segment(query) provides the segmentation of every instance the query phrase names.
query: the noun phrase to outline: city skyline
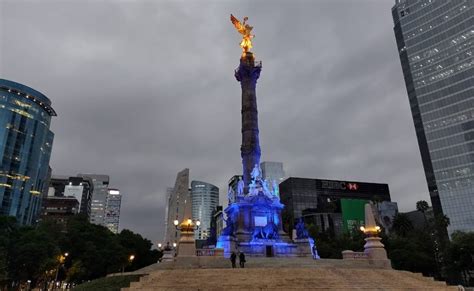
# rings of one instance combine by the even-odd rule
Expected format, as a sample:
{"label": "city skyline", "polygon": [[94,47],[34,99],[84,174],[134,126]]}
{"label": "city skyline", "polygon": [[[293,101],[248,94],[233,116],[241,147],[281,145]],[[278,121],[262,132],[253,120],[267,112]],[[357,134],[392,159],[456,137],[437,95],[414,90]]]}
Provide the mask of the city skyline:
{"label": "city skyline", "polygon": [[191,3],[148,2],[96,3],[88,6],[75,3],[24,3],[2,2],[2,27],[17,33],[1,35],[0,73],[2,77],[30,86],[46,94],[52,101],[58,114],[51,126],[56,135],[51,160],[53,174],[71,174],[79,172],[107,173],[123,193],[120,227],[137,231],[156,242],[163,236],[166,186],[172,185],[176,173],[183,168],[190,168],[194,179],[208,182],[220,187],[221,204],[225,204],[227,178],[242,171],[239,152],[240,86],[233,77],[240,53],[234,29],[227,24],[229,15],[249,16],[256,27],[254,47],[257,60],[262,60],[264,73],[258,82],[260,139],[263,160],[276,160],[284,163],[287,176],[352,180],[388,183],[393,201],[398,202],[401,212],[414,209],[416,201],[429,199],[392,29],[391,8],[395,1],[361,1],[356,4],[345,1],[288,4],[269,6],[264,3],[214,3],[201,7]]}

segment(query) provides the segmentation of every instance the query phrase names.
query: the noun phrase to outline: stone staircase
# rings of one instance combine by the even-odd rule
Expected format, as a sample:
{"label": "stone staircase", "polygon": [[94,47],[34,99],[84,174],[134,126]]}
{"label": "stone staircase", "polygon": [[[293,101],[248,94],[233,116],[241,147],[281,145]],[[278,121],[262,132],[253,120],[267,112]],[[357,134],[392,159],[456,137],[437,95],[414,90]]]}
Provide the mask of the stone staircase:
{"label": "stone staircase", "polygon": [[140,282],[132,282],[130,288],[123,288],[122,291],[137,290],[318,290],[322,289],[343,290],[458,290],[458,287],[448,286],[444,282],[436,281],[417,273],[387,269],[379,269],[358,261],[328,260],[319,260],[315,261],[309,258],[278,259],[274,258],[249,258],[249,262],[244,269],[231,269],[229,260],[222,258],[209,258],[202,257],[201,259],[191,258],[187,261],[180,257],[179,261],[152,265],[138,272],[149,274],[141,278]]}

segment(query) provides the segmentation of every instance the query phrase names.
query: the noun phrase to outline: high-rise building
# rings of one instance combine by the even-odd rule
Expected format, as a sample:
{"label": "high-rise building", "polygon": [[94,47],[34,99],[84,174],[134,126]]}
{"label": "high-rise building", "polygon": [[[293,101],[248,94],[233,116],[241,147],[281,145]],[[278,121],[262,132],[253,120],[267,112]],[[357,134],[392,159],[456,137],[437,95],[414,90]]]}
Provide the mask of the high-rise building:
{"label": "high-rise building", "polygon": [[108,193],[106,201],[105,216],[104,223],[107,228],[114,233],[118,233],[120,216],[121,200],[122,196],[118,189],[108,189]]}
{"label": "high-rise building", "polygon": [[90,208],[90,222],[96,224],[105,226],[106,209],[108,192],[109,180],[109,176],[105,175],[89,174],[78,174],[78,177],[89,180],[92,185],[92,194]]}
{"label": "high-rise building", "polygon": [[54,135],[50,130],[51,117],[57,115],[51,106],[51,101],[43,94],[27,86],[0,78],[0,206],[0,215],[14,216],[20,224],[28,225],[36,222],[41,210],[41,197],[48,185],[48,170],[51,151]]}
{"label": "high-rise building", "polygon": [[[227,196],[228,200],[228,204],[231,204],[231,201],[233,201],[236,199],[238,184],[239,180],[241,180],[243,179],[243,175],[235,175],[231,177],[228,182],[228,192]],[[232,197],[229,197],[229,191],[231,191]],[[231,189],[233,190],[230,190]]]}
{"label": "high-rise building", "polygon": [[168,201],[168,211],[166,235],[164,239],[164,244],[168,243],[171,245],[179,240],[179,231],[177,231],[173,222],[177,220],[181,223],[185,219],[189,219],[192,217],[191,200],[189,188],[189,169],[186,168],[178,173],[176,178],[175,185],[171,194]]}
{"label": "high-rise building", "polygon": [[268,181],[268,183],[270,191],[273,191],[274,181],[276,182],[275,185],[277,185],[284,180],[285,174],[283,167],[283,163],[281,162],[277,162],[265,161],[260,164],[260,165],[262,172],[262,178]]}
{"label": "high-rise building", "polygon": [[52,175],[50,180],[49,187],[49,197],[53,196],[56,197],[72,196],[75,197],[79,204],[79,213],[83,214],[90,218],[91,207],[92,185],[92,180],[87,178],[70,176],[64,176]]}
{"label": "high-rise building", "polygon": [[43,197],[41,219],[47,221],[54,221],[55,223],[65,225],[68,219],[74,215],[78,214],[79,210],[79,203],[74,196],[46,196],[48,197]]}
{"label": "high-rise building", "polygon": [[265,161],[260,164],[260,165],[262,172],[262,178],[271,181],[275,180],[279,183],[283,181],[285,174],[283,167],[283,163],[281,162],[277,162]]}
{"label": "high-rise building", "polygon": [[473,56],[474,28],[474,1],[468,0],[447,1],[443,0],[396,0],[392,12],[396,40],[423,165],[430,195],[435,215],[447,215],[451,221],[447,231],[451,233],[456,230],[467,231],[474,231],[474,157],[474,60]]}
{"label": "high-rise building", "polygon": [[173,188],[172,187],[168,187],[166,190],[166,202],[165,215],[164,219],[165,223],[164,234],[164,238],[168,237],[168,223],[169,207],[169,203],[173,192]]}
{"label": "high-rise building", "polygon": [[[361,217],[363,222],[364,214],[364,204],[370,201],[390,201],[390,195],[388,185],[384,184],[359,182],[300,178],[290,177],[279,184],[281,201],[285,206],[282,216],[283,222],[287,231],[291,231],[297,220],[300,218],[315,224],[322,230],[330,230],[337,234],[342,233],[344,229],[351,228],[361,221],[354,218]],[[351,211],[356,215],[351,217]],[[345,214],[343,209],[347,209]]]}
{"label": "high-rise building", "polygon": [[201,221],[200,227],[196,230],[194,234],[196,239],[201,240],[206,240],[210,235],[211,222],[212,218],[212,213],[214,209],[218,206],[219,202],[219,188],[211,184],[205,182],[199,181],[192,181],[191,184],[192,212],[192,219]]}

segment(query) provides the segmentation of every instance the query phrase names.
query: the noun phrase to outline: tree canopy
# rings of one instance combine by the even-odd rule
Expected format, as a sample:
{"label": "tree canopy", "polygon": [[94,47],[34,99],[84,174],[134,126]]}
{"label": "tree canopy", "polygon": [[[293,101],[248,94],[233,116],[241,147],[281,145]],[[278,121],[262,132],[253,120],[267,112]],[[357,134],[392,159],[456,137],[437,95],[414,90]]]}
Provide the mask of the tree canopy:
{"label": "tree canopy", "polygon": [[[105,227],[89,223],[85,216],[78,215],[69,219],[65,227],[61,228],[57,225],[48,221],[41,222],[35,227],[19,227],[13,217],[0,216],[0,287],[12,283],[17,284],[31,280],[32,287],[36,285],[40,285],[55,279],[76,283],[90,280],[123,270],[132,271],[157,262],[160,256],[160,252],[152,249],[152,242],[129,230],[124,230],[119,234],[114,234]],[[134,255],[135,259],[131,263],[129,259],[130,255]]]}

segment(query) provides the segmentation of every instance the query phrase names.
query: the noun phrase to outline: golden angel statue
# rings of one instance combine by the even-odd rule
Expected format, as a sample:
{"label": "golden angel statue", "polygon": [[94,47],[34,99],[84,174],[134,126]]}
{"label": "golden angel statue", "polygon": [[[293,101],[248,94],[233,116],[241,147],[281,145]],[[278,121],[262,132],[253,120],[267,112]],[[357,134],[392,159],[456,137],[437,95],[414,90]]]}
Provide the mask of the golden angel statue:
{"label": "golden angel statue", "polygon": [[235,27],[240,34],[242,34],[243,38],[240,44],[242,48],[243,52],[242,57],[245,57],[246,53],[249,52],[252,47],[252,44],[251,39],[255,36],[251,34],[253,27],[245,23],[248,19],[248,17],[244,17],[243,22],[242,24],[236,17],[235,17],[231,14],[230,18]]}

